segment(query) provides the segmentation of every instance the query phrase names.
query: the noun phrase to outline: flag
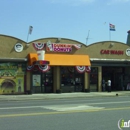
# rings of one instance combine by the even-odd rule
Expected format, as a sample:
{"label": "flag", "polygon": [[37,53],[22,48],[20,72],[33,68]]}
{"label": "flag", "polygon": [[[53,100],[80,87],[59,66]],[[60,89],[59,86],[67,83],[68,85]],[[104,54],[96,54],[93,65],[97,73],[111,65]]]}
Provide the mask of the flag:
{"label": "flag", "polygon": [[33,27],[31,26],[29,26],[29,34],[31,34],[33,29]]}
{"label": "flag", "polygon": [[109,24],[110,30],[111,31],[115,31],[115,25],[111,24]]}

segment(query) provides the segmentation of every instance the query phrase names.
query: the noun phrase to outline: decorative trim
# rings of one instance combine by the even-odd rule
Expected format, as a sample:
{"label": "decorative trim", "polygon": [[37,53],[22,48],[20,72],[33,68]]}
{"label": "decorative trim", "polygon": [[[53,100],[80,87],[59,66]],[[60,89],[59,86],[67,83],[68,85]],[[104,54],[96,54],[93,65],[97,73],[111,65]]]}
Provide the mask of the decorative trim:
{"label": "decorative trim", "polygon": [[27,71],[29,71],[33,70],[34,66],[34,65],[30,66],[27,66]]}
{"label": "decorative trim", "polygon": [[90,73],[91,71],[91,67],[90,66],[86,66],[86,72]]}
{"label": "decorative trim", "polygon": [[91,67],[89,66],[77,66],[75,67],[77,71],[77,72],[82,73],[86,72],[89,73],[91,72]]}
{"label": "decorative trim", "polygon": [[47,72],[50,68],[50,66],[48,65],[43,65],[45,66],[39,65],[38,66],[39,70],[43,72]]}
{"label": "decorative trim", "polygon": [[45,43],[39,43],[35,42],[34,44],[33,42],[33,48],[34,46],[35,50],[43,50],[45,46]]}
{"label": "decorative trim", "polygon": [[47,72],[50,68],[50,66],[48,65],[43,65],[45,66],[39,65],[33,65],[31,66],[27,66],[27,71],[33,71],[31,70],[35,71],[40,70],[42,72]]}
{"label": "decorative trim", "polygon": [[86,71],[86,67],[84,66],[76,66],[76,68],[77,72],[82,73],[84,73]]}

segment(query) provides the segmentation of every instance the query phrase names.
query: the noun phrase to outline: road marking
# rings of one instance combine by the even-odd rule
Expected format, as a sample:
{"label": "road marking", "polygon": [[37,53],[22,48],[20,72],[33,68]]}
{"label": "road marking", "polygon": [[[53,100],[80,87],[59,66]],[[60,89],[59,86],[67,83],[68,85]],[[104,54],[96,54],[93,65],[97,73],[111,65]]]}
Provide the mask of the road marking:
{"label": "road marking", "polygon": [[108,101],[104,102],[94,103],[86,103],[89,104],[93,105],[102,104],[113,104],[126,103],[130,103],[130,101],[123,101],[117,102],[119,101],[115,102],[106,102]]}
{"label": "road marking", "polygon": [[[54,106],[56,106],[54,105],[45,105],[43,106],[30,106],[16,107],[1,107],[0,110],[13,109],[25,109],[38,108],[43,108],[51,106],[49,107]],[[122,101],[120,102],[106,102],[92,103],[85,103],[79,104],[80,106],[83,105],[94,105],[107,104],[119,104],[123,103],[121,104],[126,103],[130,103],[130,101]],[[64,106],[66,106],[71,104],[67,104]],[[61,106],[63,105],[55,105],[57,106]],[[76,105],[78,104],[74,104],[72,105]]]}
{"label": "road marking", "polygon": [[130,109],[130,105],[129,107],[111,108],[102,109],[94,110],[82,110],[68,111],[64,111],[60,112],[62,111],[58,112],[49,112],[35,113],[20,114],[12,114],[4,115],[0,115],[0,118],[3,118],[16,117],[31,116],[38,116],[39,114],[39,116],[43,115],[47,115],[60,114],[67,114],[80,113],[95,112],[107,111],[120,110],[125,110]]}
{"label": "road marking", "polygon": [[104,107],[97,107],[85,105],[80,104],[82,105],[76,104],[77,105],[73,104],[68,104],[70,105],[56,105],[48,106],[44,106],[43,108],[57,111],[67,111],[80,110],[93,110],[100,109],[104,109]]}
{"label": "road marking", "polygon": [[75,110],[79,110],[94,109],[102,109],[105,107],[97,107],[85,105],[80,104],[82,105],[76,104],[73,105],[71,104],[67,105],[56,105],[42,106],[32,106],[18,107],[12,107],[0,108],[0,110],[4,110],[15,109],[28,109],[37,108],[48,109],[58,111],[66,111]]}
{"label": "road marking", "polygon": [[37,108],[43,108],[43,106],[24,106],[22,107],[6,107],[0,108],[0,110],[13,109],[24,109]]}
{"label": "road marking", "polygon": [[80,102],[83,101],[81,102],[87,101],[85,102],[92,101],[99,101],[100,100],[101,101],[105,99],[83,99],[71,100],[62,99],[58,101],[65,102]]}

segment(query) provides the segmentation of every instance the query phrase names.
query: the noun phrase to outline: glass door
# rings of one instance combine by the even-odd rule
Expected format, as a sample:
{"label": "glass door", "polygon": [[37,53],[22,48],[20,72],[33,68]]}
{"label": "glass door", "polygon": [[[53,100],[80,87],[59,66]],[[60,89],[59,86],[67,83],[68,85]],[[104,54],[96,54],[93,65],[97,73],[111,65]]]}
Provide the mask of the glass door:
{"label": "glass door", "polygon": [[83,72],[82,74],[77,72],[75,68],[76,67],[71,67],[72,66],[68,67],[61,67],[61,86],[62,92],[81,92],[83,91],[84,83],[84,76]]}
{"label": "glass door", "polygon": [[44,93],[52,93],[53,91],[53,78],[52,67],[50,70],[44,73],[42,73],[42,77],[41,86],[41,91]]}
{"label": "glass door", "polygon": [[73,92],[74,90],[75,83],[74,80],[74,67],[61,67],[61,88],[63,93],[68,92]]}
{"label": "glass door", "polygon": [[83,91],[84,81],[84,75],[80,73],[79,74],[76,70],[75,73],[75,92],[82,92]]}

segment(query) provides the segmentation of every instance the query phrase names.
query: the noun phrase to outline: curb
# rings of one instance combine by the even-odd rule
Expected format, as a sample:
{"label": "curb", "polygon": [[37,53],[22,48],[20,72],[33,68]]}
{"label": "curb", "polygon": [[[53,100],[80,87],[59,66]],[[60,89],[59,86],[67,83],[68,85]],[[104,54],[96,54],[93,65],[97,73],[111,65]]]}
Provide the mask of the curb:
{"label": "curb", "polygon": [[13,96],[5,96],[5,98],[3,97],[1,98],[0,96],[0,101],[19,101],[34,100],[49,100],[60,99],[64,99],[79,98],[93,98],[91,97],[95,98],[108,97],[119,97],[123,96],[121,97],[126,96],[130,96],[130,93],[125,94],[115,93],[117,94],[112,94],[106,95],[108,94],[104,95],[76,95],[72,96],[71,94],[71,96],[67,95],[69,96],[65,96],[57,95],[59,96],[55,95],[51,96],[51,95],[45,97],[45,95],[41,96],[43,95],[39,96],[36,96],[36,97],[32,95],[31,94],[28,98],[28,96],[24,97],[18,96],[19,95],[15,96],[11,97]]}

